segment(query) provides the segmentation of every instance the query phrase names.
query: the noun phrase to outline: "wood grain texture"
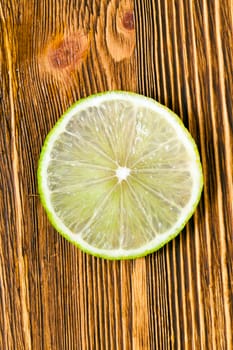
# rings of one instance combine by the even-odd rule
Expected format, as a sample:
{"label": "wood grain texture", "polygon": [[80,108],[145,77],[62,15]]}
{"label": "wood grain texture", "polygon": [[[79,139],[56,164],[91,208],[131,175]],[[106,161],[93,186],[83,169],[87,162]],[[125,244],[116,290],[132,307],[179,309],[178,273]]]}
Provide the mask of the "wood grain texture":
{"label": "wood grain texture", "polygon": [[[48,1],[0,0],[0,242],[0,349],[130,349],[134,350],[147,349],[232,349],[233,339],[233,184],[232,180],[233,122],[233,0],[198,1],[158,0],[54,0]],[[196,141],[200,150],[203,165],[205,185],[200,205],[181,235],[158,252],[136,261],[110,262],[86,255],[59,236],[50,225],[38,198],[36,173],[39,154],[44,138],[59,117],[75,100],[97,92],[112,89],[132,90],[155,98],[179,114]]]}

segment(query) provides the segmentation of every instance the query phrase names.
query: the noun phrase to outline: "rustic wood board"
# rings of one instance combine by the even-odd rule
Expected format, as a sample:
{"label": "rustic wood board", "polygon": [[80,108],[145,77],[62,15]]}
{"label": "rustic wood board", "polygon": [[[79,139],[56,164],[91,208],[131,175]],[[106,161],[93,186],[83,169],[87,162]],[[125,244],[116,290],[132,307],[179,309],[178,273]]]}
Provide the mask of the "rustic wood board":
{"label": "rustic wood board", "polygon": [[[0,0],[0,244],[0,349],[136,349],[232,349],[233,309],[232,149],[233,99],[233,0],[134,0]],[[45,136],[59,117],[75,100],[97,92],[112,89],[132,90],[155,98],[179,114],[198,144],[203,164],[205,184],[201,201],[197,211],[180,236],[156,253],[134,261],[112,262],[88,256],[63,239],[50,225],[38,197],[36,174],[39,154]]]}

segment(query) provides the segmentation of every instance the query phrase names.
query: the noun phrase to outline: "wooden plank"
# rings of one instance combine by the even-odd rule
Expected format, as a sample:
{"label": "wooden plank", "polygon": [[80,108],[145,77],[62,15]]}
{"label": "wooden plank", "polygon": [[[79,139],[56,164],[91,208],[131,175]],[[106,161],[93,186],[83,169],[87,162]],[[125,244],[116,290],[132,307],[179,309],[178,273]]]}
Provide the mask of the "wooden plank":
{"label": "wooden plank", "polygon": [[[0,179],[0,349],[217,349],[231,349],[233,341],[232,331],[233,307],[233,228],[232,188],[233,66],[233,5],[232,0],[201,1],[137,0],[54,0],[48,1],[0,0]],[[36,174],[38,159],[43,140],[60,115],[76,100],[96,92],[114,89],[136,91],[155,98],[170,107],[180,115],[199,146],[203,165],[205,184],[202,199],[197,211],[180,236],[158,252],[145,258],[133,261],[111,262],[86,255],[59,236],[50,225],[38,198]]]}

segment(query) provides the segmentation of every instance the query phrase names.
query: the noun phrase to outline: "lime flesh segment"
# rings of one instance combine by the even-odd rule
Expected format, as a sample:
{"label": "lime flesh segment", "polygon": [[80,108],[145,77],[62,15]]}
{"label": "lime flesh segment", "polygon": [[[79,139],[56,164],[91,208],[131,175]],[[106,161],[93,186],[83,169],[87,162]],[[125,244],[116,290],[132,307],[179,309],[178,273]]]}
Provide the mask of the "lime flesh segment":
{"label": "lime flesh segment", "polygon": [[70,108],[58,122],[47,137],[41,153],[38,171],[39,190],[43,204],[54,227],[69,240],[85,251],[97,256],[112,259],[125,259],[143,256],[158,249],[179,233],[193,213],[199,201],[203,185],[202,169],[197,148],[192,138],[179,119],[173,112],[151,99],[137,94],[122,92],[109,92],[101,94],[94,95],[80,101]]}

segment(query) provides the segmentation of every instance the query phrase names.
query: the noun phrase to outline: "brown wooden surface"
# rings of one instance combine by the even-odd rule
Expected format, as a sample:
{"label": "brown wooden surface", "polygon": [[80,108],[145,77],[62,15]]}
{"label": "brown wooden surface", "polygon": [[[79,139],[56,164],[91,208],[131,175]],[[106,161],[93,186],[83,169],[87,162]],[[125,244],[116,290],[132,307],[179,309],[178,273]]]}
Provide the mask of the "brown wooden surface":
{"label": "brown wooden surface", "polygon": [[[108,349],[160,349],[232,349],[233,307],[232,151],[233,95],[233,1],[229,0],[67,0],[0,0],[0,226],[0,349]],[[44,138],[61,114],[77,99],[99,91],[113,89],[131,90],[153,97],[170,107],[179,114],[198,144],[203,164],[205,183],[203,195],[197,211],[180,236],[155,254],[133,261],[111,262],[89,256],[81,252],[57,234],[48,221],[37,194],[36,172],[39,154]]]}

